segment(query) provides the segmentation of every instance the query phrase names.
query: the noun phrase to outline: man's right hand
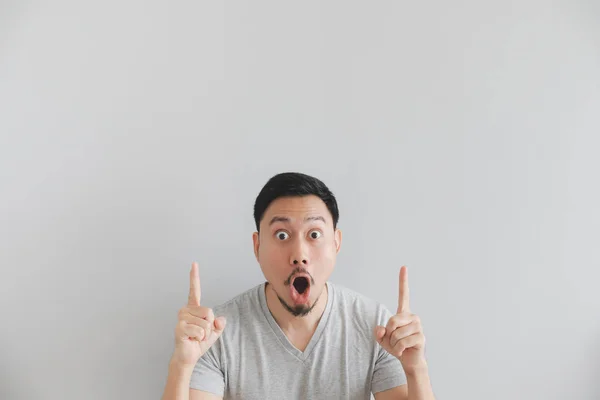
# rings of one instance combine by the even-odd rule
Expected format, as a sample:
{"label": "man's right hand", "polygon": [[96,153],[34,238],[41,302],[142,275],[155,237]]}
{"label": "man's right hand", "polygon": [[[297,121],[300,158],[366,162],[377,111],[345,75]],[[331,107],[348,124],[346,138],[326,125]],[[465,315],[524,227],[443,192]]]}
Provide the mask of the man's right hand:
{"label": "man's right hand", "polygon": [[200,306],[201,294],[201,290],[199,272],[197,263],[193,262],[190,274],[190,288],[188,300],[188,304],[178,311],[178,322],[175,331],[175,350],[171,360],[181,366],[186,366],[193,367],[204,353],[212,346],[221,335],[225,327],[226,323],[225,317],[215,318],[213,311],[209,308]]}

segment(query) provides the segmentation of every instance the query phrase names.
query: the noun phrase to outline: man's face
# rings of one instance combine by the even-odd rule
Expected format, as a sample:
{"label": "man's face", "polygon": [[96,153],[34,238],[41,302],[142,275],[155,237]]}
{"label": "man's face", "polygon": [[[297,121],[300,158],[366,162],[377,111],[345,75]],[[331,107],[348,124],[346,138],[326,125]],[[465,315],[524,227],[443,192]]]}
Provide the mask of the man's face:
{"label": "man's face", "polygon": [[275,291],[282,305],[295,316],[303,316],[312,310],[334,268],[336,257],[341,245],[341,231],[333,228],[332,217],[324,202],[318,196],[311,195],[299,197],[281,197],[272,202],[267,209],[260,223],[260,232],[253,235],[255,254],[270,288]]}

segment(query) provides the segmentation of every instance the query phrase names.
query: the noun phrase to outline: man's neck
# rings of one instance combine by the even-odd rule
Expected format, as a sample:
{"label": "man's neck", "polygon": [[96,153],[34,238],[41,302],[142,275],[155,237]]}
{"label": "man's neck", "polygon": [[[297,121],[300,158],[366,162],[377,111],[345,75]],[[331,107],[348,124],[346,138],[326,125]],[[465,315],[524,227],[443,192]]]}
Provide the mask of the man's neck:
{"label": "man's neck", "polygon": [[308,315],[295,317],[281,303],[278,298],[276,293],[272,290],[272,286],[267,284],[265,290],[267,305],[276,322],[286,334],[313,334],[325,310],[328,300],[328,285],[326,284],[314,307]]}

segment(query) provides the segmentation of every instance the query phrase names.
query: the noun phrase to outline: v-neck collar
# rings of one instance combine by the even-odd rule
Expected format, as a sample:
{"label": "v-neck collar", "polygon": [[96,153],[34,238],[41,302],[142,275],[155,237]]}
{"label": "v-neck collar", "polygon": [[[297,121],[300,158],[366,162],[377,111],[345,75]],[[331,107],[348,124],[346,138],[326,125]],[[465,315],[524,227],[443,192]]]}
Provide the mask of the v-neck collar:
{"label": "v-neck collar", "polygon": [[328,293],[327,303],[324,311],[317,325],[317,327],[308,344],[304,351],[301,351],[292,344],[274,318],[269,309],[267,304],[265,291],[266,281],[259,286],[259,299],[263,313],[269,324],[273,332],[276,336],[283,347],[290,353],[302,361],[306,361],[321,337],[330,315],[335,294],[333,286],[328,282],[326,282]]}

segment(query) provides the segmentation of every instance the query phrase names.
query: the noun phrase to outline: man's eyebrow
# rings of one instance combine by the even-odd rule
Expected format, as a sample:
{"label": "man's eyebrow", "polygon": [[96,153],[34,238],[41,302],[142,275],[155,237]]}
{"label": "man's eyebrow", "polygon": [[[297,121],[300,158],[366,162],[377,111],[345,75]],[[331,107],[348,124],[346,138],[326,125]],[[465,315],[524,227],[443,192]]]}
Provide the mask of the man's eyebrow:
{"label": "man's eyebrow", "polygon": [[315,221],[319,220],[323,222],[324,223],[326,223],[325,219],[321,216],[310,216],[305,218],[305,222],[311,221]]}
{"label": "man's eyebrow", "polygon": [[[291,222],[289,217],[278,216],[274,216],[269,223],[269,226],[275,223],[276,222],[282,222],[287,223]],[[306,217],[304,221],[306,222],[313,221],[321,221],[324,223],[326,223],[325,219],[321,216],[308,216],[310,217]]]}
{"label": "man's eyebrow", "polygon": [[286,217],[277,216],[273,217],[269,223],[269,226],[276,222],[285,222],[289,223],[290,221],[291,220],[287,217]]}

